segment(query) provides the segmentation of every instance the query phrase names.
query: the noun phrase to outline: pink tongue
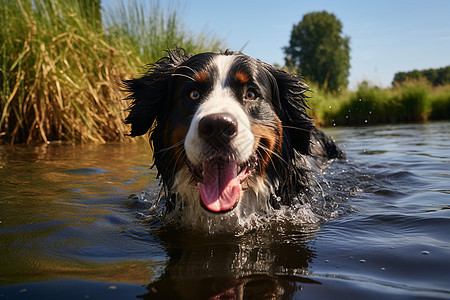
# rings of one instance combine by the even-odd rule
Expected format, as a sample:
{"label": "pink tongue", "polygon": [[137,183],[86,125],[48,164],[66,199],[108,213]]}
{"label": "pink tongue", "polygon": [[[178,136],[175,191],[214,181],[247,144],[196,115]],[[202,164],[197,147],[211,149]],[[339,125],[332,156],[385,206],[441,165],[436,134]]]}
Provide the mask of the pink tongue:
{"label": "pink tongue", "polygon": [[213,161],[205,166],[203,176],[203,183],[198,183],[198,185],[203,203],[209,211],[217,212],[226,211],[232,208],[240,197],[241,190],[242,190],[240,182],[237,177],[236,164],[234,161]]}

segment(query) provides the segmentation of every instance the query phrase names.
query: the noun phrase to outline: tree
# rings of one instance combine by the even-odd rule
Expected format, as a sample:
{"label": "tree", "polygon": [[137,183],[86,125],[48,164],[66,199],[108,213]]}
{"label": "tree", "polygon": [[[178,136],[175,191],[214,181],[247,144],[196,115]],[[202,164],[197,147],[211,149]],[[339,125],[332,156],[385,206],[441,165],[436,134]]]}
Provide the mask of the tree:
{"label": "tree", "polygon": [[342,24],[334,15],[322,10],[322,12],[315,12],[304,15],[302,20],[298,24],[293,26],[289,46],[284,48],[286,56],[286,65],[294,71],[301,74],[309,80],[317,84],[319,88],[323,88],[331,91],[335,91],[347,87],[350,64],[350,45],[350,38],[346,36],[342,36]]}
{"label": "tree", "polygon": [[430,83],[434,86],[449,84],[450,82],[450,66],[440,68],[436,69],[416,70],[406,72],[399,72],[395,74],[393,80],[392,85],[402,84],[406,81],[411,81],[423,79]]}

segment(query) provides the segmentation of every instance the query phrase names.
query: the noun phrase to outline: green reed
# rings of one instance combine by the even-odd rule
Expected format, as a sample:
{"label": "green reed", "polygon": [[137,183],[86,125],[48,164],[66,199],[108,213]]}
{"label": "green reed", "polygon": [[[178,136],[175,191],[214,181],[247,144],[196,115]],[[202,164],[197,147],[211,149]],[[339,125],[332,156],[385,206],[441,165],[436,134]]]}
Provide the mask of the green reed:
{"label": "green reed", "polygon": [[356,91],[347,91],[335,94],[329,94],[320,91],[312,94],[313,99],[311,100],[310,105],[313,109],[312,114],[318,124],[326,126],[337,125],[360,125],[394,123],[407,122],[418,122],[430,120],[450,119],[450,86],[433,87],[423,81],[413,81],[392,88],[384,89],[364,83],[360,85]]}
{"label": "green reed", "polygon": [[175,9],[171,11],[164,11],[157,5],[147,8],[133,1],[127,6],[121,2],[119,6],[103,12],[106,21],[85,18],[92,8],[85,4],[82,8],[79,0],[0,0],[0,87],[0,143],[38,143],[54,141],[65,141],[82,143],[95,142],[122,141],[129,130],[123,123],[127,102],[119,100],[125,97],[120,90],[119,81],[141,72],[140,66],[155,61],[163,55],[162,49],[176,44],[185,47],[190,51],[217,50],[220,46],[220,41],[203,34],[193,35],[184,29]]}

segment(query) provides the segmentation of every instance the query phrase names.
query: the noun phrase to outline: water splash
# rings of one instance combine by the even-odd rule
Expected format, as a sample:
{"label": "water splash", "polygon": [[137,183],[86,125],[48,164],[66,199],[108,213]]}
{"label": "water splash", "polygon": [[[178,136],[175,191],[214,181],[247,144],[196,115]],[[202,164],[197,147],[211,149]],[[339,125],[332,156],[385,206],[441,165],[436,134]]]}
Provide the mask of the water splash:
{"label": "water splash", "polygon": [[159,191],[153,190],[142,191],[139,195],[134,195],[134,201],[142,204],[146,209],[142,211],[142,218],[146,220],[159,220],[163,226],[173,226],[177,228],[186,228],[203,231],[212,234],[231,232],[238,235],[251,231],[262,230],[276,226],[281,228],[294,227],[310,230],[319,228],[320,224],[339,215],[342,211],[340,204],[347,199],[350,192],[346,191],[344,196],[338,193],[339,186],[333,180],[329,181],[326,176],[343,176],[338,172],[332,169],[325,168],[318,171],[313,183],[303,194],[291,199],[291,205],[279,205],[279,208],[274,208],[268,204],[268,200],[264,205],[250,205],[244,201],[231,212],[220,214],[210,213],[198,205],[194,208],[185,203],[180,204],[176,209],[170,211],[166,209],[166,198],[159,195]]}

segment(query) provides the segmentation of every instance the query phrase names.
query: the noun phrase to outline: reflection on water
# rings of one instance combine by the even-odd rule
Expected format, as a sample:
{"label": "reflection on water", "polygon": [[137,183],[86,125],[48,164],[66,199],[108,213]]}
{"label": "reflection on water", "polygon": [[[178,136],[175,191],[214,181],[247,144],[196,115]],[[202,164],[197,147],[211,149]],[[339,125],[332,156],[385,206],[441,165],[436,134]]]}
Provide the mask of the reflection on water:
{"label": "reflection on water", "polygon": [[[115,278],[134,278],[132,282],[144,282],[142,276],[137,277],[130,274],[121,274],[118,270],[127,268],[138,274],[149,274],[147,259],[130,262],[140,267],[129,268],[130,263],[110,261],[108,257],[120,256],[127,251],[134,252],[133,242],[120,231],[120,227],[126,228],[138,222],[133,214],[123,214],[126,195],[143,188],[145,180],[147,187],[155,186],[154,172],[149,170],[148,147],[143,145],[111,145],[93,146],[52,145],[39,147],[0,147],[0,202],[1,242],[0,247],[2,271],[1,280],[9,282],[28,280],[40,280],[58,277],[75,277],[99,279],[109,273],[116,274]],[[132,157],[128,159],[129,150],[133,151]],[[104,272],[110,268],[111,272]]]}
{"label": "reflection on water", "polygon": [[[238,295],[242,293],[260,295],[279,295],[298,289],[297,283],[319,283],[304,276],[309,274],[308,267],[314,256],[314,252],[306,243],[313,238],[314,234],[303,232],[281,232],[274,227],[267,231],[239,236],[225,235],[210,236],[199,232],[189,232],[185,231],[174,233],[170,230],[160,233],[159,237],[165,246],[169,258],[163,274],[147,286],[148,292],[147,297],[159,299],[169,297],[180,298],[194,298],[197,294],[201,299],[221,295]],[[188,297],[186,293],[190,293]]]}
{"label": "reflection on water", "polygon": [[150,168],[149,146],[143,143],[84,146],[62,145],[0,147],[0,299],[93,298],[124,299],[137,297],[147,299],[205,299],[320,297],[325,298],[450,298],[449,277],[450,229],[450,122],[356,128],[335,128],[327,130],[347,152],[347,161],[338,161],[325,171],[321,184],[324,191],[320,203],[332,218],[316,224],[299,224],[280,219],[246,233],[211,233],[183,228],[168,224],[163,220],[156,204],[159,189],[155,170]]}

